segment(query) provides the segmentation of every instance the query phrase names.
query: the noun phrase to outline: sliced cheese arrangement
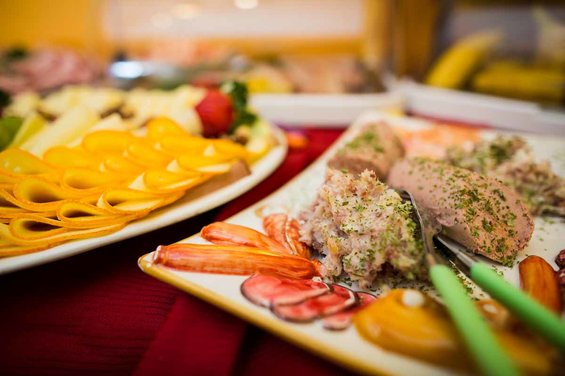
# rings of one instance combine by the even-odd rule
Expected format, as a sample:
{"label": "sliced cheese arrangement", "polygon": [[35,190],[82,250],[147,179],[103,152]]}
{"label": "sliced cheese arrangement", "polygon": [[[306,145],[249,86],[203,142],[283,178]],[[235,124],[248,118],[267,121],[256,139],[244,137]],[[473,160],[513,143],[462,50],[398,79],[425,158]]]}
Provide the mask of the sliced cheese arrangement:
{"label": "sliced cheese arrangement", "polygon": [[[268,124],[255,117],[252,123],[240,126],[239,135],[225,133],[213,138],[205,138],[201,134],[207,118],[199,115],[195,109],[198,99],[206,98],[206,90],[186,87],[173,92],[151,92],[144,98],[140,92],[126,94],[114,91],[105,99],[101,92],[89,96],[96,99],[88,105],[86,99],[89,95],[85,88],[65,89],[67,93],[55,93],[42,100],[33,101],[28,93],[15,102],[8,111],[23,117],[23,122],[12,142],[0,155],[0,257],[14,256],[46,249],[70,240],[104,235],[119,230],[132,221],[140,218],[187,195],[192,199],[250,173],[249,166],[256,161],[274,145],[274,139]],[[122,105],[116,107],[118,94],[122,95]],[[46,107],[52,111],[51,116],[42,113]],[[125,98],[132,95],[128,108]],[[172,119],[180,113],[181,122]],[[109,103],[115,110],[108,114]],[[241,134],[248,136],[241,142]],[[138,110],[133,109],[136,102],[139,106]],[[121,114],[127,109],[129,116]]]}

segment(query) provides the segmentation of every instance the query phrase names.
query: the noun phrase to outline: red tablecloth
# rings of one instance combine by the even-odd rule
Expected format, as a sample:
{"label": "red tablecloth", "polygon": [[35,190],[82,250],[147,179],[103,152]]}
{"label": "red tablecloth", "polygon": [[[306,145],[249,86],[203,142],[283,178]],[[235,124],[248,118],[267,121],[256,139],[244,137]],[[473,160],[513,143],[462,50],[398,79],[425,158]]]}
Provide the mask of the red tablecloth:
{"label": "red tablecloth", "polygon": [[312,129],[304,131],[310,142],[309,147],[290,151],[282,166],[265,181],[243,196],[215,210],[171,226],[70,258],[0,277],[0,374],[43,375],[92,375],[115,374],[160,375],[334,375],[348,374],[342,368],[283,341],[211,305],[143,273],[137,266],[138,257],[155,249],[157,245],[172,243],[199,231],[202,226],[215,220],[225,219],[268,195],[301,171],[339,136],[340,131]]}

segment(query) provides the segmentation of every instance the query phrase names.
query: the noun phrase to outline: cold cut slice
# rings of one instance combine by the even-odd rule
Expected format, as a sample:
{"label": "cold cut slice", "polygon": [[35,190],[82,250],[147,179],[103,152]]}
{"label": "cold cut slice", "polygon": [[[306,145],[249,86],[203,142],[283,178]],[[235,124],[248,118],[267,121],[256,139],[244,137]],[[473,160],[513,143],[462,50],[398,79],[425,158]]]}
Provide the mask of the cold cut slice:
{"label": "cold cut slice", "polygon": [[277,275],[257,273],[245,280],[241,286],[241,292],[248,300],[257,305],[265,307],[270,307],[276,304],[282,305],[287,304],[294,304],[302,302],[307,299],[328,293],[331,288],[323,282],[310,279],[303,279],[287,278]]}
{"label": "cold cut slice", "polygon": [[322,320],[323,328],[331,330],[343,330],[350,326],[353,316],[358,312],[363,309],[371,303],[377,299],[374,295],[364,292],[355,292],[358,296],[359,300],[358,304],[344,311],[339,312],[335,314],[324,317]]}
{"label": "cold cut slice", "polygon": [[443,228],[445,234],[475,252],[506,265],[512,265],[518,253],[526,247],[533,233],[534,223],[529,213],[516,192],[499,181],[468,170],[452,166],[442,162],[421,158],[413,158],[396,163],[391,170],[388,181],[389,186],[411,192],[419,206],[426,211],[435,223]]}
{"label": "cold cut slice", "polygon": [[280,318],[288,321],[297,322],[310,322],[318,318],[337,313],[347,309],[356,304],[358,300],[356,293],[344,287],[337,285],[333,285],[332,291],[320,296],[308,299],[301,303],[284,305],[280,304],[273,305],[271,309],[274,314]]}
{"label": "cold cut slice", "polygon": [[379,122],[369,123],[358,129],[353,138],[340,149],[337,152],[328,162],[328,166],[337,170],[344,170],[354,174],[359,174],[366,170],[374,171],[378,178],[382,180],[386,179],[389,173],[391,166],[405,155],[405,150],[400,140],[389,125],[382,121]]}

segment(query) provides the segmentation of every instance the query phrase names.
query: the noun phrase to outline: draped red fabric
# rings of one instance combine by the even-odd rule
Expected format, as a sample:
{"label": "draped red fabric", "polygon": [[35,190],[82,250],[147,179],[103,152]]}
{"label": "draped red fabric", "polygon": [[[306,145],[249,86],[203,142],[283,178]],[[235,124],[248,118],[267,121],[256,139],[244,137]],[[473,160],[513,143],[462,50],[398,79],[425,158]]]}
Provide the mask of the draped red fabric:
{"label": "draped red fabric", "polygon": [[191,219],[130,239],[63,260],[0,276],[0,375],[236,375],[343,375],[349,372],[336,365],[300,349],[213,306],[143,273],[137,266],[137,259],[160,244],[172,243],[199,231],[201,227],[213,221],[224,219],[242,210],[273,192],[315,160],[340,134],[340,130],[307,128],[302,131],[309,141],[308,148],[291,149],[283,164],[266,180],[244,195],[221,207]]}

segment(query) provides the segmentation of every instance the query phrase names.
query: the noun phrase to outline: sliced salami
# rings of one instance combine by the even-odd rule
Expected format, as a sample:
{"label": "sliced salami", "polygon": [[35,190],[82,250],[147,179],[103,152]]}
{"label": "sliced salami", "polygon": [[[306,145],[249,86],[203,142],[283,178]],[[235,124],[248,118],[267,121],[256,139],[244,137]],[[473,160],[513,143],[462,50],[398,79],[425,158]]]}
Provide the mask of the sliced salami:
{"label": "sliced salami", "polygon": [[358,299],[356,293],[344,287],[337,285],[333,285],[332,291],[320,296],[314,297],[297,304],[276,304],[271,307],[272,312],[278,317],[288,321],[297,322],[309,322],[319,318],[334,314],[347,309],[356,304]]}
{"label": "sliced salami", "polygon": [[365,292],[357,292],[358,297],[359,299],[358,304],[344,311],[339,312],[325,317],[322,320],[323,327],[330,330],[343,330],[350,326],[353,316],[359,311],[363,309],[368,305],[373,302],[377,298],[373,295]]}
{"label": "sliced salami", "polygon": [[325,294],[330,291],[330,287],[323,282],[310,279],[298,279],[290,278],[269,274],[256,273],[244,281],[241,286],[241,292],[248,300],[257,305],[265,307],[270,307],[274,305],[294,304],[302,302],[307,299]]}

